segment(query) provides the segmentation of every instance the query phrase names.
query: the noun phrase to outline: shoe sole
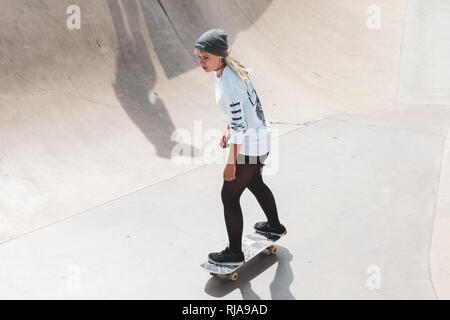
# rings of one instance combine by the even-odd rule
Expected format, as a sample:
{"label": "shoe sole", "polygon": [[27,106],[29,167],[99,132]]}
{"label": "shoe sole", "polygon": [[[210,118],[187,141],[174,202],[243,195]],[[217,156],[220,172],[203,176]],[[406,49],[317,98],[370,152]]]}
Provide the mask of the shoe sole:
{"label": "shoe sole", "polygon": [[280,233],[269,232],[257,230],[255,229],[256,232],[263,235],[267,235],[278,236],[280,237],[286,235],[287,233],[287,231],[283,232],[285,233],[278,234]]}
{"label": "shoe sole", "polygon": [[208,257],[208,262],[215,265],[220,266],[224,266],[237,267],[242,265],[246,262],[245,261],[237,262],[219,262],[212,260],[209,258]]}

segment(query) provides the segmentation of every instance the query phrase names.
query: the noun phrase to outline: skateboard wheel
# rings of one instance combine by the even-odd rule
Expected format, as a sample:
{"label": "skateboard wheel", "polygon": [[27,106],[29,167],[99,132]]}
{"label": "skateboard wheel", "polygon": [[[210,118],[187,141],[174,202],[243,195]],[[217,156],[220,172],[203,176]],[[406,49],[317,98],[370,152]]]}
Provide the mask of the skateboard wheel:
{"label": "skateboard wheel", "polygon": [[238,273],[236,272],[231,273],[228,277],[230,279],[228,280],[236,281],[238,277]]}
{"label": "skateboard wheel", "polygon": [[275,255],[277,251],[277,248],[274,246],[272,246],[268,248],[271,255]]}
{"label": "skateboard wheel", "polygon": [[216,274],[212,272],[210,272],[211,277],[212,276],[215,276]]}

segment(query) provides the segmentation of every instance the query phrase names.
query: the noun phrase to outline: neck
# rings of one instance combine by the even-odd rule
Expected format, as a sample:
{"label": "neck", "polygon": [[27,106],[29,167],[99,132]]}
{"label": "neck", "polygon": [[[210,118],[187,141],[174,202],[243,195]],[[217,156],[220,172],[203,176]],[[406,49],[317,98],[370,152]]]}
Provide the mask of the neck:
{"label": "neck", "polygon": [[223,65],[217,69],[215,71],[217,72],[217,76],[220,77],[221,77],[224,69],[226,65],[225,64]]}

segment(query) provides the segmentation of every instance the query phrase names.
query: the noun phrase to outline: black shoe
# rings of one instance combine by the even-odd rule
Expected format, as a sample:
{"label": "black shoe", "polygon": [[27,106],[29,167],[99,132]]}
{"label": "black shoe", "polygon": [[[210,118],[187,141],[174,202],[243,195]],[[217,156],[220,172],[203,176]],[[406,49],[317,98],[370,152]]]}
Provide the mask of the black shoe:
{"label": "black shoe", "polygon": [[271,227],[268,222],[259,222],[254,225],[254,229],[259,233],[282,237],[281,236],[287,235],[287,231],[285,227],[281,224],[279,226],[275,227]]}
{"label": "black shoe", "polygon": [[215,253],[211,253],[208,255],[208,259],[211,263],[220,265],[229,266],[238,266],[243,264],[244,262],[244,256],[243,252],[235,253],[230,251],[228,247],[221,252]]}

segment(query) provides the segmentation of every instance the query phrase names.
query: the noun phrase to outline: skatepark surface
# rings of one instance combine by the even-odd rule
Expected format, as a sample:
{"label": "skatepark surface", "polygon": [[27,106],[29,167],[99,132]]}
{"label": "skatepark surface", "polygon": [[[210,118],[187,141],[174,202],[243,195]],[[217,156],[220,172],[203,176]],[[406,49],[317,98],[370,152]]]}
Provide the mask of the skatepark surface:
{"label": "skatepark surface", "polygon": [[[81,28],[69,29],[72,0],[0,1],[0,299],[450,299],[450,98],[450,41],[445,31],[450,29],[450,3],[444,0],[367,0],[295,0],[205,1],[79,0]],[[288,234],[277,242],[277,255],[261,254],[243,267],[236,282],[213,278],[199,267],[210,252],[223,250],[227,243],[221,196],[222,174],[228,152],[217,145],[226,126],[226,117],[214,103],[214,74],[202,71],[192,50],[196,39],[209,28],[226,29],[232,56],[252,69],[252,78],[273,133],[271,152],[262,177],[275,196],[281,222],[287,227]],[[239,199],[244,217],[244,234],[250,233],[255,222],[264,220],[264,214],[253,196],[247,189]]]}

